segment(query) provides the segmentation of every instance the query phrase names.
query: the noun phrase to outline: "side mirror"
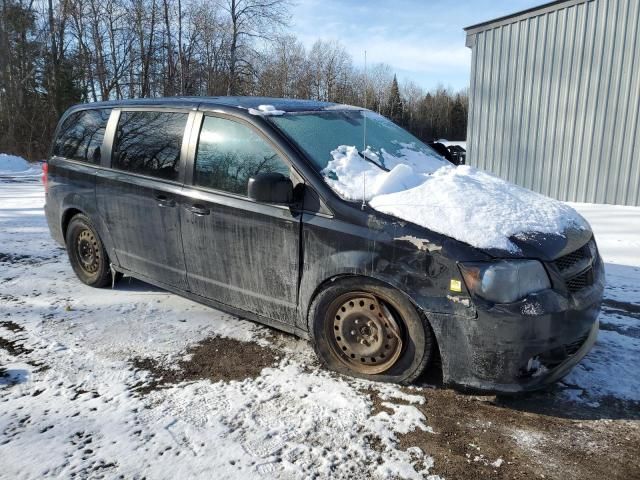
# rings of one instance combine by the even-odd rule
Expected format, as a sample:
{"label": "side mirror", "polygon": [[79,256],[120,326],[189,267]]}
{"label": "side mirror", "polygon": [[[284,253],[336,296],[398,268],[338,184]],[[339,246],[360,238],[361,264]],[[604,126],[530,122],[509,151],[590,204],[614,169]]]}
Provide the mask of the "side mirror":
{"label": "side mirror", "polygon": [[293,201],[293,183],[289,178],[280,173],[272,172],[270,173],[260,173],[250,178],[248,182],[248,195],[250,199],[263,203],[280,204],[290,205]]}

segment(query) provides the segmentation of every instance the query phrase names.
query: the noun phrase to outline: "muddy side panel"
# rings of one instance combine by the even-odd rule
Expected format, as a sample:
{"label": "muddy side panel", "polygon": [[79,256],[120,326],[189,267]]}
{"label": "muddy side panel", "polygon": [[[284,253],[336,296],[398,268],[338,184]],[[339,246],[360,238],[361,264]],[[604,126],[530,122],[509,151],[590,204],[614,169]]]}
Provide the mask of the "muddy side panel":
{"label": "muddy side panel", "polygon": [[60,157],[52,157],[48,163],[48,174],[46,202],[45,211],[50,230],[54,239],[64,245],[64,229],[74,212],[80,211],[89,217],[98,231],[106,246],[110,246],[108,235],[97,213],[95,199],[95,178],[96,166],[89,164],[67,160]]}
{"label": "muddy side panel", "polygon": [[101,170],[97,176],[96,187],[97,202],[101,216],[106,224],[112,237],[120,266],[136,273],[161,280],[165,283],[187,290],[187,286],[180,230],[180,214],[178,206],[181,186],[112,170]]}
{"label": "muddy side panel", "polygon": [[[471,303],[454,295],[447,295],[451,279],[462,281],[457,265],[445,256],[446,251],[460,247],[438,234],[426,237],[424,231],[403,223],[385,220],[375,215],[365,216],[365,225],[359,225],[352,221],[348,222],[329,216],[305,213],[303,217],[302,238],[303,265],[300,284],[300,314],[298,320],[299,328],[307,328],[307,314],[310,304],[317,292],[333,279],[342,275],[360,275],[377,279],[395,287],[426,312],[436,312],[475,317],[475,311]],[[461,251],[458,255],[467,255]]]}
{"label": "muddy side panel", "polygon": [[[180,204],[184,252],[190,290],[195,294],[284,323],[293,324],[296,316],[296,300],[299,270],[299,245],[300,215],[288,207],[256,203],[246,198],[192,188],[186,188]],[[191,209],[195,204],[206,210],[206,215],[194,213]]]}

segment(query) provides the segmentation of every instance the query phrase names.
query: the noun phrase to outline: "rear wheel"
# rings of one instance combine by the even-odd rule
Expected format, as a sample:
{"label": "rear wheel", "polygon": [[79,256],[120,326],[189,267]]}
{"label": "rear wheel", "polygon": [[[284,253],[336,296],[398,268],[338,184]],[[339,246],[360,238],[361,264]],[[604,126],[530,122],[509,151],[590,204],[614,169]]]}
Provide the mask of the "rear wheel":
{"label": "rear wheel", "polygon": [[66,246],[71,265],[78,278],[84,283],[93,287],[103,287],[111,285],[112,280],[109,260],[101,240],[89,219],[84,214],[77,214],[71,220],[67,228],[66,237]]}
{"label": "rear wheel", "polygon": [[311,330],[315,349],[322,363],[329,368],[338,372],[368,379],[399,383],[409,383],[418,377],[427,366],[432,358],[435,341],[429,324],[404,295],[379,282],[359,277],[352,277],[334,283],[318,294],[310,309]]}

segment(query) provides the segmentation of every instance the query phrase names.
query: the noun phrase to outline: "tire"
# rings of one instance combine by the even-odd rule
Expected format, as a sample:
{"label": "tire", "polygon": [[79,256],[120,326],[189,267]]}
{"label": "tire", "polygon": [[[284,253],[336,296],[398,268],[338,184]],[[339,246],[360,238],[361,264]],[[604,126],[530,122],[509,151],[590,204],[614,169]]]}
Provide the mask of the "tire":
{"label": "tire", "polygon": [[66,247],[71,265],[77,277],[88,286],[99,288],[111,286],[112,282],[112,276],[110,268],[110,262],[101,240],[89,218],[83,214],[77,214],[70,221],[67,228],[65,239]]}
{"label": "tire", "polygon": [[435,338],[427,319],[419,313],[406,296],[381,282],[362,277],[348,277],[332,283],[318,294],[312,303],[309,312],[309,329],[313,345],[320,362],[327,368],[343,374],[375,381],[409,384],[421,375],[434,357]]}

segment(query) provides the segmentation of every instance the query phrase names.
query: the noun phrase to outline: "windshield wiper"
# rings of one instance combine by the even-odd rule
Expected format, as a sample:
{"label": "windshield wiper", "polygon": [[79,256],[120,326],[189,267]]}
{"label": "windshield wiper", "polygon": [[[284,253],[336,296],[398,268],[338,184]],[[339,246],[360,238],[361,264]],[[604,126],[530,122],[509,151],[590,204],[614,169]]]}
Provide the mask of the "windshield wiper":
{"label": "windshield wiper", "polygon": [[359,151],[358,150],[358,155],[365,160],[373,164],[379,168],[387,172],[391,171],[383,165],[373,159],[366,156],[363,152]]}

